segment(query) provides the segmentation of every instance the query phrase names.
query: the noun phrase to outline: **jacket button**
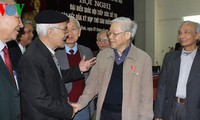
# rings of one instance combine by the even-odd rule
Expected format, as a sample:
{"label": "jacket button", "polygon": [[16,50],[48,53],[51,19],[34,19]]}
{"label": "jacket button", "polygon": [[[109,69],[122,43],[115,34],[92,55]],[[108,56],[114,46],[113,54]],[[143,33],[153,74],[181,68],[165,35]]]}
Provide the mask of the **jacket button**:
{"label": "jacket button", "polygon": [[65,93],[63,93],[62,96],[65,97]]}
{"label": "jacket button", "polygon": [[15,97],[19,97],[19,93],[17,93],[16,92]]}

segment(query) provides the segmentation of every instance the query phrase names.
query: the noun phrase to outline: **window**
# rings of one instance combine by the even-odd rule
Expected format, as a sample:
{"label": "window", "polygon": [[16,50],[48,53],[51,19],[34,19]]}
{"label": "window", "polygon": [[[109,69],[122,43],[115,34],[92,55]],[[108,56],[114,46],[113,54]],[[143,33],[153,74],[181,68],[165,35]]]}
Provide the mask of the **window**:
{"label": "window", "polygon": [[192,16],[187,16],[183,17],[183,21],[191,21],[195,22],[200,23],[200,15],[196,15]]}

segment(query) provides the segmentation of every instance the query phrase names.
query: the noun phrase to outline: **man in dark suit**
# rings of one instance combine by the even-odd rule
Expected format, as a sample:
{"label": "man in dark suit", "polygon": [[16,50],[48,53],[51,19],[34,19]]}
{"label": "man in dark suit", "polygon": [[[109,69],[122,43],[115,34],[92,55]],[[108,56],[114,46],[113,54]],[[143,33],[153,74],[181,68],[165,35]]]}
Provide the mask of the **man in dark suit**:
{"label": "man in dark suit", "polygon": [[178,31],[178,39],[183,49],[167,53],[165,56],[158,86],[157,95],[154,108],[155,120],[200,120],[200,90],[198,89],[200,84],[200,73],[199,75],[200,67],[200,49],[196,45],[197,40],[200,33],[200,27],[198,23],[193,22],[189,21],[184,21],[181,25]]}
{"label": "man in dark suit", "polygon": [[82,72],[87,71],[95,62],[95,58],[86,61],[84,56],[79,65],[79,67],[72,68],[67,70],[60,70],[58,62],[55,56],[55,52],[54,50],[60,47],[64,47],[64,41],[67,36],[67,22],[69,19],[68,17],[60,13],[51,10],[47,10],[40,13],[35,17],[36,25],[36,29],[38,36],[31,44],[26,51],[22,56],[19,62],[19,73],[20,79],[19,83],[21,92],[21,96],[23,115],[23,120],[67,120],[71,119],[74,114],[72,106],[66,101],[67,97],[67,91],[64,85],[64,82],[69,82],[78,79],[83,78]]}
{"label": "man in dark suit", "polygon": [[[0,120],[19,120],[20,114],[20,101],[19,92],[17,89],[17,82],[14,77],[12,65],[9,57],[7,48],[6,43],[6,42],[16,39],[19,29],[23,27],[21,20],[17,12],[15,13],[17,14],[10,16],[5,13],[3,16],[1,12],[0,15],[0,98]],[[4,2],[0,1],[0,4],[9,4],[7,5],[13,4],[11,5],[16,4],[13,0],[4,0]]]}

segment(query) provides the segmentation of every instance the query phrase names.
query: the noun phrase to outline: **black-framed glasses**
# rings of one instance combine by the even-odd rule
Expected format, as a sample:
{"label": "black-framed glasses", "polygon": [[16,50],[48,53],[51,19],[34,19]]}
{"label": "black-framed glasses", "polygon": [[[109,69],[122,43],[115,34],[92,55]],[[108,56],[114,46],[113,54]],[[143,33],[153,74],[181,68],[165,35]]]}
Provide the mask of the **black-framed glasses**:
{"label": "black-framed glasses", "polygon": [[113,35],[113,37],[116,37],[121,34],[126,32],[128,31],[123,31],[118,33],[114,33],[110,31],[108,31],[107,34],[109,36]]}
{"label": "black-framed glasses", "polygon": [[64,28],[54,27],[52,27],[56,29],[63,30],[65,32],[67,32],[67,28]]}

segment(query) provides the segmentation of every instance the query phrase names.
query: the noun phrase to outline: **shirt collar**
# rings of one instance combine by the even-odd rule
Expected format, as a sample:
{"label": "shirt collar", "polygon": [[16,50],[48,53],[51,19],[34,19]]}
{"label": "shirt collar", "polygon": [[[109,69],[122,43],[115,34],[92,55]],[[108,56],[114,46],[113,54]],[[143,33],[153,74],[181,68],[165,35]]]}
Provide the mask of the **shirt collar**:
{"label": "shirt collar", "polygon": [[47,46],[46,46],[54,57],[55,54],[55,51],[50,48]]}
{"label": "shirt collar", "polygon": [[5,46],[8,46],[0,40],[0,51],[2,51]]}
{"label": "shirt collar", "polygon": [[65,49],[66,53],[71,54],[69,51],[72,49],[73,51],[74,49],[74,55],[77,51],[78,47],[76,46],[78,46],[76,42],[75,45],[73,48],[70,48],[66,43],[65,45]]}
{"label": "shirt collar", "polygon": [[181,56],[189,56],[194,57],[196,55],[197,49],[197,47],[195,50],[191,51],[187,51],[183,49],[182,48],[182,52]]}
{"label": "shirt collar", "polygon": [[131,46],[131,44],[122,52],[122,56],[119,56],[117,50],[116,49],[114,50],[115,56],[115,60],[117,64],[121,64],[126,58],[130,50]]}

